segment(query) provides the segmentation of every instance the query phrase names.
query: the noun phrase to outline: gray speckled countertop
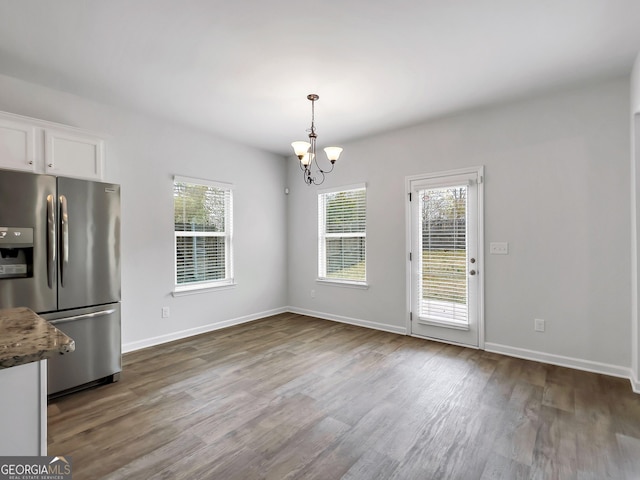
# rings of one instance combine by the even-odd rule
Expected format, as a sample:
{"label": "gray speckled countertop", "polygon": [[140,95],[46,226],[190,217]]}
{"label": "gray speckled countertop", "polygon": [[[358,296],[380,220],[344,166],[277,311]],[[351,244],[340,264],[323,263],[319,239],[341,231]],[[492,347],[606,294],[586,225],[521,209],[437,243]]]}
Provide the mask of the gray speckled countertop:
{"label": "gray speckled countertop", "polygon": [[75,341],[27,308],[21,307],[0,310],[0,369],[16,366],[52,357],[58,354],[71,352],[75,351]]}

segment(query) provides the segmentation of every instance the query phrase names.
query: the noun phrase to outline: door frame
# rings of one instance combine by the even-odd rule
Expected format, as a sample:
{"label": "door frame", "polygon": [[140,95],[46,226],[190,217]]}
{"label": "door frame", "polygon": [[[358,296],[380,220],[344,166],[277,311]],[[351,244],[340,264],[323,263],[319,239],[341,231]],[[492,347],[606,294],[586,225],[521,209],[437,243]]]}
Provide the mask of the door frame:
{"label": "door frame", "polygon": [[[478,299],[477,325],[478,331],[478,349],[485,350],[484,297],[484,259],[485,255],[484,244],[484,166],[475,166],[451,170],[434,172],[408,176],[405,177],[405,243],[406,279],[405,283],[406,293],[406,310],[405,314],[406,320],[405,326],[407,335],[419,338],[425,337],[412,334],[412,321],[410,317],[412,309],[412,263],[410,259],[410,254],[412,250],[412,215],[410,198],[411,188],[411,182],[423,179],[434,179],[463,174],[476,173],[479,179],[477,185],[478,190],[477,247],[478,256],[477,263]],[[468,345],[461,345],[470,348],[475,348]],[[443,341],[435,339],[430,339],[434,341]]]}

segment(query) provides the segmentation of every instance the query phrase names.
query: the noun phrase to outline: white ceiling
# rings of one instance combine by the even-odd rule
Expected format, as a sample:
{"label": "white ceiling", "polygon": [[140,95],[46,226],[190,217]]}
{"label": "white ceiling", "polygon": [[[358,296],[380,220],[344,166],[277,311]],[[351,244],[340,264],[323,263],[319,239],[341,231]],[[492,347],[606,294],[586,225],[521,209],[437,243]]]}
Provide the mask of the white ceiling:
{"label": "white ceiling", "polygon": [[168,117],[265,150],[288,155],[292,140],[305,139],[311,116],[307,93],[320,94],[315,110],[319,144],[323,146],[414,123],[451,112],[570,84],[629,73],[636,54],[640,51],[640,0],[319,0],[315,2],[283,0],[0,0],[0,73],[111,104]]}

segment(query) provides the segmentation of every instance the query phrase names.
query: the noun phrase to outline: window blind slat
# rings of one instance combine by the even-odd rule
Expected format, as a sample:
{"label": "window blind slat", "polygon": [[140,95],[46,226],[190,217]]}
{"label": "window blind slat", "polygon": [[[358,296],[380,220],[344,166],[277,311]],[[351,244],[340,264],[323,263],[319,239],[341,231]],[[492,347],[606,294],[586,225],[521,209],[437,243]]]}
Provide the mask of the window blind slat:
{"label": "window blind slat", "polygon": [[225,232],[228,205],[231,191],[206,185],[201,185],[177,182],[174,185],[174,219],[176,231],[196,231]]}
{"label": "window blind slat", "polygon": [[421,272],[421,289],[422,293],[421,316],[463,322],[468,322],[467,287],[466,215],[467,185],[462,186],[419,190],[420,211],[422,231]]}
{"label": "window blind slat", "polygon": [[366,188],[357,188],[349,190],[321,193],[318,197],[319,214],[318,219],[319,245],[319,278],[362,282],[366,281]]}
{"label": "window blind slat", "polygon": [[218,282],[232,279],[231,244],[232,209],[232,190],[204,182],[200,184],[176,179],[174,183],[174,227],[176,240],[176,286],[199,283]]}

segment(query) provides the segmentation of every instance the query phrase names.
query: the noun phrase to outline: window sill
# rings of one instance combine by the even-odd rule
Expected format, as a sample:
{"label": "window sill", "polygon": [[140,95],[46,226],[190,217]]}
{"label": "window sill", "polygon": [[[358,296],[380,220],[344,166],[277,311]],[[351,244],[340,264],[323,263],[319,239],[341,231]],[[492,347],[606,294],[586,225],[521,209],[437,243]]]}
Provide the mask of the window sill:
{"label": "window sill", "polygon": [[365,290],[369,288],[369,284],[364,282],[344,281],[332,279],[323,279],[319,278],[315,280],[317,283],[322,285],[343,287],[359,289],[365,289]]}
{"label": "window sill", "polygon": [[213,284],[209,284],[197,285],[185,287],[176,287],[172,293],[172,296],[175,297],[198,294],[214,292],[231,289],[238,285],[234,282],[225,283],[217,285]]}

